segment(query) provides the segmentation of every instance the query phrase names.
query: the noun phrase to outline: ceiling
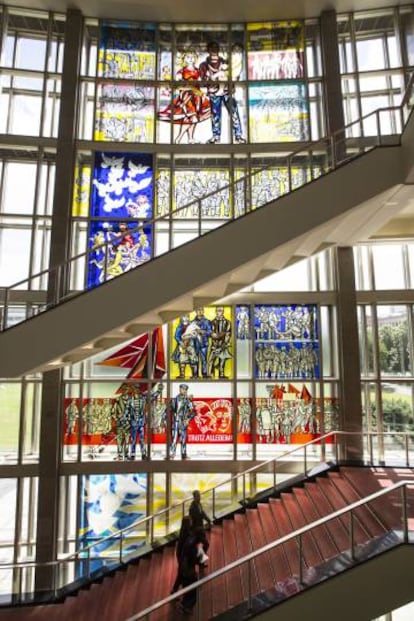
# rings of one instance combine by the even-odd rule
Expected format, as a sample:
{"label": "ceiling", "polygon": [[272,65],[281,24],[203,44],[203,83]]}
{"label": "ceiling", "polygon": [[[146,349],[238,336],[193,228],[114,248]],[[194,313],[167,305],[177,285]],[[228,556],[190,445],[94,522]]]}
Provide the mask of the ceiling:
{"label": "ceiling", "polygon": [[408,3],[400,1],[374,0],[292,0],[288,2],[279,0],[259,0],[255,2],[248,0],[201,0],[114,0],[18,0],[11,1],[5,0],[4,5],[51,10],[64,12],[69,8],[80,9],[85,16],[92,17],[121,18],[173,22],[201,22],[256,21],[278,19],[288,19],[318,16],[321,11],[334,8],[339,12],[379,8]]}

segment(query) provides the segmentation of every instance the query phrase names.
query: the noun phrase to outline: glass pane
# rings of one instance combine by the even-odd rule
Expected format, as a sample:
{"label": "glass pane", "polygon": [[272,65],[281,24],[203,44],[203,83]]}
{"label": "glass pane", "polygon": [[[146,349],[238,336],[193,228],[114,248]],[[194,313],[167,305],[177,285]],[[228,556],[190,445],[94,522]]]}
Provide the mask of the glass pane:
{"label": "glass pane", "polygon": [[[405,278],[402,251],[402,246],[398,244],[390,245],[372,245],[372,253],[374,265],[375,287],[377,290],[386,289],[405,289]],[[392,265],[392,270],[388,268]]]}
{"label": "glass pane", "polygon": [[411,375],[411,339],[409,331],[407,312],[407,306],[384,306],[382,305],[377,307],[380,366],[382,375],[396,375],[400,376]]}
{"label": "glass pane", "polygon": [[101,32],[99,48],[98,75],[110,78],[147,79],[155,79],[155,26],[149,23],[144,24],[120,22],[116,23],[103,22],[101,26]]}

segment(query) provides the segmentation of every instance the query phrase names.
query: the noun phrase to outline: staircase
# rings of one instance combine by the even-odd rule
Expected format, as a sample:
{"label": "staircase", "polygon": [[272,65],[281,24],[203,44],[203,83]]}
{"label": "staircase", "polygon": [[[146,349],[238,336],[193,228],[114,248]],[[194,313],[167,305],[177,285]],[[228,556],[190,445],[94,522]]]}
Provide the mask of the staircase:
{"label": "staircase", "polygon": [[[350,544],[351,538],[349,512],[312,529],[301,537],[303,565],[299,566],[299,538],[295,537],[263,553],[252,561],[249,570],[246,564],[236,567],[212,581],[203,583],[198,590],[200,618],[204,621],[224,614],[228,618],[242,618],[246,613],[248,593],[252,594],[250,607],[257,613],[277,604],[288,603],[293,595],[322,579],[335,576],[351,566]],[[208,573],[212,573],[258,549],[342,508],[399,481],[413,479],[413,490],[408,489],[409,499],[414,501],[414,470],[406,469],[340,467],[339,471],[333,471],[300,485],[238,513],[213,526],[209,534],[210,544]],[[171,544],[120,570],[74,595],[67,597],[63,603],[24,608],[0,610],[0,620],[14,621],[35,619],[51,621],[88,621],[96,619],[103,621],[124,621],[132,615],[169,596],[176,570],[175,550]],[[353,553],[357,558],[396,545],[395,531],[401,530],[401,489],[354,510],[352,523],[354,547]],[[174,599],[150,615],[150,620],[179,616]],[[414,529],[414,502],[409,503],[408,529]],[[392,566],[395,578],[399,580],[399,568]],[[325,586],[333,585],[336,581],[330,580]],[[359,597],[357,590],[351,597]]]}
{"label": "staircase", "polygon": [[[62,265],[53,273],[34,276],[28,281],[3,290],[3,330],[0,334],[0,377],[16,377],[28,372],[43,371],[81,360],[110,347],[117,345],[191,310],[196,306],[221,302],[232,293],[294,262],[332,245],[347,245],[366,238],[405,207],[408,198],[401,189],[410,177],[414,156],[411,147],[414,121],[411,116],[402,136],[376,137],[357,146],[354,141],[342,143],[342,157],[336,157],[338,143],[326,137],[318,143],[312,143],[289,155],[283,165],[300,166],[306,173],[302,187],[291,187],[288,193],[274,198],[257,209],[249,204],[248,194],[244,195],[243,209],[232,220],[216,222],[201,217],[202,199],[198,201],[199,220],[195,222],[191,242],[172,242],[175,228],[181,222],[169,216],[153,222],[153,227],[170,227],[170,247],[146,263],[93,289],[59,294],[60,287],[56,285],[56,299],[46,304],[46,291],[38,314],[14,326],[8,324],[9,307],[21,297],[21,289],[34,290],[49,277],[61,283],[71,279],[72,262]],[[246,190],[259,170],[242,179]],[[237,193],[237,181],[231,191]],[[118,302],[128,299],[128,305]]]}

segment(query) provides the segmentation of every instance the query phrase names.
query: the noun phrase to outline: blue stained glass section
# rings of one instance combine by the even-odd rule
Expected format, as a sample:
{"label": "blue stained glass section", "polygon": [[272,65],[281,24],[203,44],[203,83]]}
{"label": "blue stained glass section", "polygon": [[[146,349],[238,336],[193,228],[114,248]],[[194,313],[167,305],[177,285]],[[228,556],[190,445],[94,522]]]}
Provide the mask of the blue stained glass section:
{"label": "blue stained glass section", "polygon": [[[124,475],[85,475],[82,479],[82,500],[79,536],[80,544],[85,547],[132,524],[145,515],[142,509],[145,505],[147,482],[146,474],[126,474]],[[119,562],[119,538],[115,537],[95,545],[92,550],[92,557],[104,553],[106,558],[105,565],[110,559],[113,552],[113,562]],[[124,553],[129,553],[138,548],[143,543],[131,538],[124,542]],[[91,571],[97,570],[104,564],[98,560],[91,560]],[[84,575],[84,568],[80,565],[79,575]]]}
{"label": "blue stained glass section", "polygon": [[124,154],[105,152],[96,152],[95,157],[92,187],[91,210],[91,216],[105,218],[111,217],[145,219],[151,218],[153,214],[153,158],[151,154]]}
{"label": "blue stained glass section", "polygon": [[[94,250],[89,256],[87,286],[91,288],[128,271],[147,261],[151,258],[152,246],[152,225],[142,225],[137,229],[137,222],[91,221],[89,235],[89,249]],[[107,245],[103,247],[104,242],[112,242]]]}
{"label": "blue stained glass section", "polygon": [[303,379],[320,378],[319,342],[316,307],[315,305],[297,305],[281,306],[259,305],[255,307],[254,316],[255,346],[255,378],[260,379]]}

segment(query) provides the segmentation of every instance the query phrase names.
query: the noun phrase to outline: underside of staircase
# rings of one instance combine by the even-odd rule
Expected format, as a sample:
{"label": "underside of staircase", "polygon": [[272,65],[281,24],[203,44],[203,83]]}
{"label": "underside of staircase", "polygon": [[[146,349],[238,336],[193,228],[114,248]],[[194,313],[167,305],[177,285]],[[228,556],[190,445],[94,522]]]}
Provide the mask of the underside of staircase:
{"label": "underside of staircase", "polygon": [[[299,569],[299,541],[295,538],[261,555],[254,562],[249,576],[247,566],[239,567],[198,589],[199,607],[203,621],[218,617],[225,621],[256,615],[277,614],[278,619],[303,619],[307,611],[286,613],[290,604],[298,607],[301,597],[317,597],[317,589],[324,588],[326,602],[330,601],[341,580],[352,580],[352,592],[347,597],[364,599],[366,592],[362,578],[352,579],[358,572],[367,571],[375,578],[376,570],[393,572],[393,587],[390,591],[389,606],[383,612],[407,602],[398,600],[398,583],[402,587],[406,580],[406,563],[401,556],[392,557],[398,543],[396,533],[401,530],[401,494],[400,490],[355,510],[353,523],[356,563],[350,552],[350,527],[349,514],[332,520],[304,535],[302,539],[304,566]],[[302,483],[239,511],[213,526],[209,533],[210,545],[207,575],[252,552],[348,505],[401,480],[413,480],[413,498],[409,505],[409,528],[414,531],[414,470],[405,469],[341,467]],[[0,610],[0,619],[15,621],[37,619],[51,621],[88,621],[92,619],[103,621],[122,621],[168,596],[175,578],[176,564],[174,544],[168,544],[68,597],[62,603]],[[182,618],[175,601],[151,615],[151,619]],[[354,619],[371,619],[378,614],[378,602],[373,598],[371,611],[363,609]],[[248,586],[250,580],[252,599],[248,602]],[[345,618],[340,610],[335,618]],[[314,618],[326,618],[318,613]]]}
{"label": "underside of staircase", "polygon": [[98,352],[124,342],[197,307],[225,300],[229,295],[290,264],[331,245],[347,245],[366,238],[396,214],[403,206],[397,198],[407,178],[407,167],[404,163],[404,147],[399,145],[376,148],[352,160],[333,171],[233,221],[227,223],[102,285],[74,297],[0,333],[0,377],[16,377],[28,372],[51,369],[89,357]]}

